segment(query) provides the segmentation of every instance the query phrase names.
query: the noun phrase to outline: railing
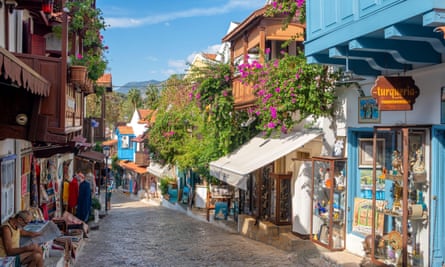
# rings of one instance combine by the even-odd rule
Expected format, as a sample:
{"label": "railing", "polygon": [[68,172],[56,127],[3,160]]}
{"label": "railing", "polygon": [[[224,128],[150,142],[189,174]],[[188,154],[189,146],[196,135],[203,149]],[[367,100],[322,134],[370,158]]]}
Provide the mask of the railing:
{"label": "railing", "polygon": [[141,166],[148,166],[149,164],[149,154],[144,152],[135,152],[135,164]]}
{"label": "railing", "polygon": [[253,91],[253,87],[251,86],[244,85],[241,81],[241,80],[240,76],[233,78],[232,87],[232,92],[234,99],[234,103],[235,109],[241,109],[246,108],[253,105],[255,103],[256,99]]}
{"label": "railing", "polygon": [[[70,135],[74,136],[80,133],[82,124],[81,115],[83,104],[82,105],[83,98],[72,86],[68,86],[68,81],[62,78],[66,77],[62,72],[64,68],[62,60],[57,58],[31,54],[14,53],[15,56],[29,66],[48,81],[51,84],[50,95],[41,99],[39,114],[47,118],[46,119],[47,125],[40,125],[43,131],[49,131],[55,134],[63,136]],[[65,85],[65,91],[62,90],[62,85]],[[64,140],[58,140],[62,142]]]}

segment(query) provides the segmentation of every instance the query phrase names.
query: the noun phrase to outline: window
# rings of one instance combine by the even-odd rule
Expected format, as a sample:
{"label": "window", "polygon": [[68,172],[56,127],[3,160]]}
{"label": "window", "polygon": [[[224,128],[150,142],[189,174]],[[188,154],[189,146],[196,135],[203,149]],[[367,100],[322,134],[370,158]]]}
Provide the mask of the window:
{"label": "window", "polygon": [[122,139],[121,146],[123,148],[128,148],[129,146],[129,136],[122,136],[122,137],[121,141]]}
{"label": "window", "polygon": [[9,217],[13,215],[14,211],[14,192],[15,160],[15,156],[0,159],[1,163],[1,171],[0,175],[1,185],[1,221],[2,223],[8,219]]}

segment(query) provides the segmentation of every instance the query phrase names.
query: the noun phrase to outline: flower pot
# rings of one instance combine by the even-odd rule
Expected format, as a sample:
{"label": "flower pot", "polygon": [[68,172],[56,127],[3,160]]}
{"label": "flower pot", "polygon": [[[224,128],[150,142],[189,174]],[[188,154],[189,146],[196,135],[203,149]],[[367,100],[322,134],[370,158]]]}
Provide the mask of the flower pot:
{"label": "flower pot", "polygon": [[74,66],[70,66],[71,80],[72,83],[74,84],[81,85],[85,83],[87,75],[87,68],[86,66],[72,65]]}

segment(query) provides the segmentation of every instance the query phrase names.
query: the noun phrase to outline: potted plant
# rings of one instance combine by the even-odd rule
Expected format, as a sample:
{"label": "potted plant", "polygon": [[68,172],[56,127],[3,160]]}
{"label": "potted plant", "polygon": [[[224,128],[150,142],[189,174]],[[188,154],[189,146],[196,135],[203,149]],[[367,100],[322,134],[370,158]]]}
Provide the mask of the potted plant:
{"label": "potted plant", "polygon": [[[93,81],[98,80],[104,73],[108,63],[105,57],[104,52],[108,51],[108,46],[104,45],[103,36],[99,33],[107,28],[101,9],[95,7],[95,1],[91,0],[84,0],[82,1],[72,1],[66,2],[65,6],[68,10],[69,18],[69,32],[74,39],[81,40],[82,47],[78,48],[79,53],[75,56],[71,56],[71,62],[73,65],[80,60],[87,69],[87,77]],[[79,59],[78,55],[83,57]]]}
{"label": "potted plant", "polygon": [[99,215],[101,207],[101,206],[100,202],[98,198],[92,198],[91,206],[93,210],[94,220],[95,223],[98,223],[99,221]]}
{"label": "potted plant", "polygon": [[71,82],[78,85],[82,85],[85,83],[87,76],[87,65],[86,67],[87,62],[85,58],[80,54],[76,54],[78,55],[72,56],[70,58],[70,70]]}

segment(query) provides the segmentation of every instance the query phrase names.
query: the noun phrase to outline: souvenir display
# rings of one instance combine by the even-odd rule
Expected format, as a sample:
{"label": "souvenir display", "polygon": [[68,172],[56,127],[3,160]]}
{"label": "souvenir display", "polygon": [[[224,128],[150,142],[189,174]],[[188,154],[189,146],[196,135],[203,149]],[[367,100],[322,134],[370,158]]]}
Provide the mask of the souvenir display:
{"label": "souvenir display", "polygon": [[[428,177],[425,167],[425,156],[427,148],[425,142],[428,133],[427,129],[419,128],[396,127],[380,129],[376,126],[376,132],[379,138],[385,140],[386,146],[378,148],[384,151],[374,151],[373,155],[387,155],[381,165],[381,174],[373,177],[373,184],[375,188],[384,181],[383,193],[380,197],[384,202],[384,206],[372,208],[384,215],[383,227],[379,229],[376,224],[372,230],[375,236],[381,236],[378,242],[370,242],[370,244],[376,246],[372,257],[374,261],[390,266],[397,266],[401,264],[405,266],[420,266],[416,264],[424,261],[423,253],[428,250],[428,242],[429,238],[428,229],[428,198],[429,192]],[[375,206],[377,202],[377,195],[373,194]]]}
{"label": "souvenir display", "polygon": [[315,242],[323,246],[332,250],[343,250],[345,247],[345,226],[346,188],[347,184],[346,165],[347,159],[339,157],[315,157],[312,159],[313,165],[313,190],[312,201],[313,205],[311,221],[311,239]]}

